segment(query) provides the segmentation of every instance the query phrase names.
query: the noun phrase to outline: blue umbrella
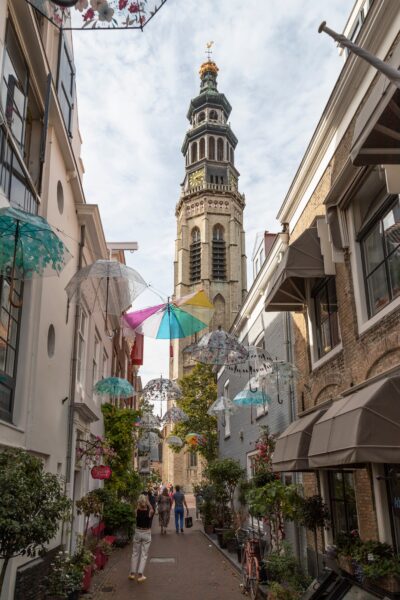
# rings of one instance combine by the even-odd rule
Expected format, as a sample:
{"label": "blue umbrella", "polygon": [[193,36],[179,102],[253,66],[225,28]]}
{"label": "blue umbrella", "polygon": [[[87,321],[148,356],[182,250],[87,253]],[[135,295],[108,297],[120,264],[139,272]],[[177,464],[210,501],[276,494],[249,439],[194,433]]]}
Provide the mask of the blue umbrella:
{"label": "blue umbrella", "polygon": [[262,389],[256,388],[252,389],[251,382],[248,383],[244,389],[237,394],[233,399],[233,403],[239,406],[259,405],[263,405],[271,403],[271,397]]}
{"label": "blue umbrella", "polygon": [[94,392],[100,395],[109,395],[114,397],[125,398],[129,398],[133,396],[135,392],[134,388],[126,379],[115,377],[109,377],[98,381],[94,387]]}

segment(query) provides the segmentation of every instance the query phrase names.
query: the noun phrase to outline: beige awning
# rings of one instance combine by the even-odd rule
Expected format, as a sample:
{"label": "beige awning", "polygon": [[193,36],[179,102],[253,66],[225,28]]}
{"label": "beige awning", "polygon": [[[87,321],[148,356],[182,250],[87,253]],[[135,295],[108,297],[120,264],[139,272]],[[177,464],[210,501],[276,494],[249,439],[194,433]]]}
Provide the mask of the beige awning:
{"label": "beige awning", "polygon": [[265,310],[270,312],[279,311],[302,311],[306,302],[306,279],[325,277],[324,264],[316,226],[305,230],[293,243],[289,245],[270,282],[265,303]]}
{"label": "beige awning", "polygon": [[291,423],[288,427],[277,439],[272,461],[273,471],[309,471],[308,454],[314,424],[322,415],[325,411],[320,409],[302,417]]}
{"label": "beige awning", "polygon": [[333,404],[314,426],[309,451],[309,466],[315,468],[360,463],[400,463],[400,376],[382,378],[334,402]]}
{"label": "beige awning", "polygon": [[386,75],[380,75],[372,92],[361,111],[356,121],[351,151],[351,157],[353,164],[357,166],[383,164],[400,164],[400,90],[394,85],[389,83]]}

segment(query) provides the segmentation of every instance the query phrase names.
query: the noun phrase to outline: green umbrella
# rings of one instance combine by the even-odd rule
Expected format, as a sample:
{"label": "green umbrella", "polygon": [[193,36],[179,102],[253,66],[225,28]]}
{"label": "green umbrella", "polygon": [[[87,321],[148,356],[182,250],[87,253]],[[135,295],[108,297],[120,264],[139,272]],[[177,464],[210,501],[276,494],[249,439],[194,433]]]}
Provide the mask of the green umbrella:
{"label": "green umbrella", "polygon": [[13,283],[15,279],[27,280],[35,276],[58,275],[70,259],[71,255],[65,245],[56,234],[48,222],[44,218],[13,207],[0,208],[0,275],[11,278],[10,302],[16,305],[12,300]]}
{"label": "green umbrella", "polygon": [[109,395],[113,397],[124,398],[129,398],[133,396],[135,392],[133,387],[130,382],[125,379],[116,377],[107,377],[97,382],[94,387],[94,392],[100,395]]}

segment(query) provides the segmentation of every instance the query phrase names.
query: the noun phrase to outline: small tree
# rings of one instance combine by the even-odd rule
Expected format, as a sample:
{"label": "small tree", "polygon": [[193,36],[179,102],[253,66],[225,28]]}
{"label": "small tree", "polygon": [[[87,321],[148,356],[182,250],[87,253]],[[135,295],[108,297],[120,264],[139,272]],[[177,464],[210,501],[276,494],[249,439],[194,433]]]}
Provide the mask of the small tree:
{"label": "small tree", "polygon": [[318,545],[317,534],[318,528],[324,529],[329,518],[329,512],[320,495],[315,495],[310,497],[302,498],[301,500],[298,512],[298,520],[300,524],[304,526],[312,532],[314,537],[314,542],[316,557],[317,576],[319,574],[318,553]]}
{"label": "small tree", "polygon": [[43,462],[25,451],[17,449],[5,449],[0,455],[0,558],[4,560],[0,575],[0,596],[8,564],[11,558],[21,555],[34,556],[40,551],[45,552],[45,546],[57,533],[59,526],[60,520],[64,518],[71,505],[70,501],[65,497],[60,480],[56,475],[45,472]]}
{"label": "small tree", "polygon": [[91,515],[95,516],[99,516],[102,514],[103,506],[101,495],[99,495],[98,490],[92,490],[76,502],[76,506],[78,514],[83,514],[85,518],[84,532],[83,537],[83,545],[86,541],[90,517]]}
{"label": "small tree", "polygon": [[233,499],[235,491],[239,481],[244,476],[244,472],[239,462],[229,458],[224,459],[218,459],[211,462],[207,467],[205,473],[209,480],[217,486],[221,486],[226,492],[232,513],[232,517],[235,512]]}

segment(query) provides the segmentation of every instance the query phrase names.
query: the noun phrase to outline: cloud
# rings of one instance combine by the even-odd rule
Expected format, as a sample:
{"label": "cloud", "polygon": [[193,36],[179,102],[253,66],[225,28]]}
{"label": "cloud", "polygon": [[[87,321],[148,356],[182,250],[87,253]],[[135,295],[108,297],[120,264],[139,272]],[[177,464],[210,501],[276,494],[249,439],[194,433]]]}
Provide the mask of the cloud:
{"label": "cloud", "polygon": [[[80,127],[84,142],[82,153],[86,171],[84,182],[87,200],[99,204],[107,239],[112,240],[134,240],[139,242],[139,252],[128,256],[128,262],[166,296],[173,291],[173,264],[176,233],[175,209],[184,173],[184,162],[180,149],[188,125],[186,114],[190,100],[199,90],[198,67],[203,60],[206,40],[215,40],[214,57],[219,67],[219,90],[225,93],[232,106],[231,125],[239,140],[235,161],[241,174],[240,188],[246,195],[245,221],[247,254],[251,253],[256,234],[260,229],[279,230],[275,217],[299,164],[343,64],[331,40],[317,33],[318,24],[325,19],[332,28],[342,30],[348,16],[349,0],[332,0],[328,3],[308,0],[219,0],[215,2],[211,0],[169,0],[144,30],[77,32],[74,36]],[[144,379],[168,373],[168,345],[150,339],[146,346]],[[138,299],[138,306],[159,302],[157,296],[147,293]]]}

